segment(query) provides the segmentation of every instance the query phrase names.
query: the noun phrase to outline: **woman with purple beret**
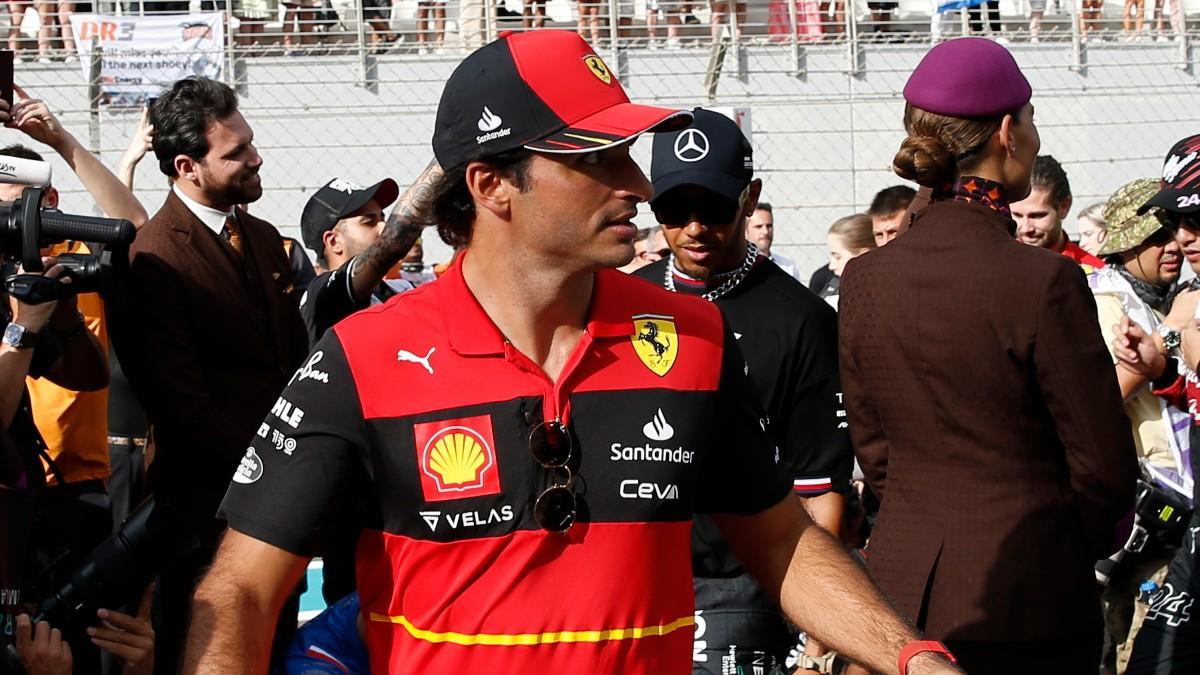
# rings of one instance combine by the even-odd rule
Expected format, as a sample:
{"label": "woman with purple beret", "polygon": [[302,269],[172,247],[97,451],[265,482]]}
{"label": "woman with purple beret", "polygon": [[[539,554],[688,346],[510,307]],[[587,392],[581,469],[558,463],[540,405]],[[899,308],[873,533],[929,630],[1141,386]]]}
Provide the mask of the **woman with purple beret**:
{"label": "woman with purple beret", "polygon": [[888,596],[930,639],[943,641],[971,675],[1095,674],[1101,647],[1101,614],[1093,564],[1114,552],[1114,526],[1131,509],[1139,469],[1112,362],[1099,330],[1094,300],[1078,265],[1064,256],[1015,241],[1008,203],[1026,198],[1040,139],[1034,121],[1030,84],[1007,49],[985,38],[963,38],[939,44],[928,52],[905,85],[904,139],[893,161],[896,173],[931,190],[931,202],[913,216],[911,229],[893,242],[851,260],[843,270],[839,320],[842,383],[850,430],[859,464],[882,506],[868,548],[868,568]]}

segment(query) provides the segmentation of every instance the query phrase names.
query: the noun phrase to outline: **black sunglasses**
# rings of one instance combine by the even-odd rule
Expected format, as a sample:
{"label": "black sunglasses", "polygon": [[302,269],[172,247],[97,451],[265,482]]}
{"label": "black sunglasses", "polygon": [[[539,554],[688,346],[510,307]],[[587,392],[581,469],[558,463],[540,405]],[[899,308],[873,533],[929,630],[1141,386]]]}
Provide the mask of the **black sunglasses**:
{"label": "black sunglasses", "polygon": [[1179,213],[1158,209],[1157,215],[1160,222],[1174,229],[1184,227],[1193,231],[1200,231],[1200,213]]}
{"label": "black sunglasses", "polygon": [[733,200],[706,191],[700,198],[690,199],[681,194],[667,195],[653,202],[651,208],[660,224],[668,226],[683,226],[694,219],[707,226],[727,225],[734,220],[741,208],[741,201]]}
{"label": "black sunglasses", "polygon": [[540,423],[531,430],[529,438],[529,447],[533,457],[544,469],[566,472],[566,482],[556,483],[542,492],[537,498],[534,505],[534,518],[539,527],[548,531],[558,533],[566,532],[574,523],[578,512],[576,497],[572,489],[574,478],[568,465],[573,455],[573,441],[569,430],[555,420]]}

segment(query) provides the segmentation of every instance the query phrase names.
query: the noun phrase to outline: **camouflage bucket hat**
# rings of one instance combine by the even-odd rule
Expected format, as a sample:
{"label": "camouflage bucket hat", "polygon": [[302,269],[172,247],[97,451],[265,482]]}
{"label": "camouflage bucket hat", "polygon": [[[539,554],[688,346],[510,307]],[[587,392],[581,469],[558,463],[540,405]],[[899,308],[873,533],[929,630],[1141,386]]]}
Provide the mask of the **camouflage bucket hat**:
{"label": "camouflage bucket hat", "polygon": [[1145,178],[1133,181],[1119,188],[1110,198],[1106,204],[1103,215],[1108,226],[1108,235],[1097,255],[1102,256],[1124,252],[1137,247],[1164,226],[1158,218],[1159,209],[1153,208],[1139,216],[1138,209],[1159,191],[1161,184],[1159,180],[1154,178]]}

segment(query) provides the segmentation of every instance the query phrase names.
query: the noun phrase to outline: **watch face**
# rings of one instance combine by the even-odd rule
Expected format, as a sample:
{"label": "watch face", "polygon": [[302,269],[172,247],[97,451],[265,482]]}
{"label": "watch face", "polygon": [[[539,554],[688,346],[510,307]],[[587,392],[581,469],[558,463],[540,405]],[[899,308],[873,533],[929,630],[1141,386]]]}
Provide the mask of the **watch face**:
{"label": "watch face", "polygon": [[24,327],[17,324],[10,323],[4,330],[3,338],[3,342],[18,347],[24,335],[25,331]]}

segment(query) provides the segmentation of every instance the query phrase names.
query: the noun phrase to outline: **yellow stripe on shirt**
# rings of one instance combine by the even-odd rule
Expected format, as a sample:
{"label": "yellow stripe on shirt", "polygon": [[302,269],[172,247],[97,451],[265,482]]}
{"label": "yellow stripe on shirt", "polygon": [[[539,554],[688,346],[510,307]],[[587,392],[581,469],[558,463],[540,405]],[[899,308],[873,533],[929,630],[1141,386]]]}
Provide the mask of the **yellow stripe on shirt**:
{"label": "yellow stripe on shirt", "polygon": [[390,623],[400,625],[414,638],[435,643],[446,642],[461,645],[476,645],[507,646],[564,643],[592,643],[666,635],[682,628],[694,626],[694,616],[689,615],[668,623],[650,626],[612,629],[514,634],[469,634],[453,632],[436,632],[415,627],[405,616],[390,616],[372,612],[369,616],[372,622]]}

